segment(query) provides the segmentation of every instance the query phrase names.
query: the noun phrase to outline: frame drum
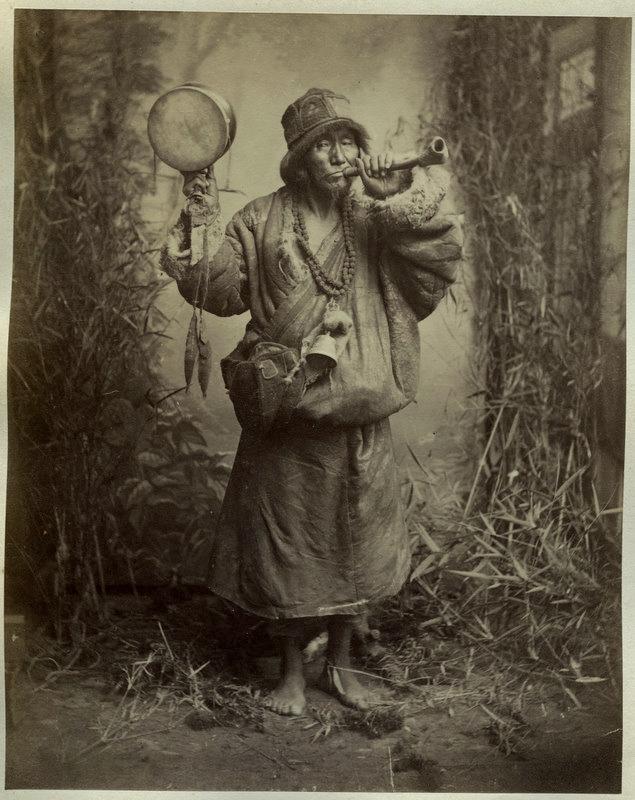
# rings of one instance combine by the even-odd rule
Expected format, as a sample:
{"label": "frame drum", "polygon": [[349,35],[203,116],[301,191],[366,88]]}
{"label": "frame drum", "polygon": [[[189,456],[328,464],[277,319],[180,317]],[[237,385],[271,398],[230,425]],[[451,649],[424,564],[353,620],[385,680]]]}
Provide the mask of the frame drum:
{"label": "frame drum", "polygon": [[149,112],[148,123],[148,137],[155,153],[164,163],[182,172],[201,171],[215,162],[231,147],[236,131],[235,115],[229,103],[206,87],[198,84],[186,84],[166,92],[157,99]]}

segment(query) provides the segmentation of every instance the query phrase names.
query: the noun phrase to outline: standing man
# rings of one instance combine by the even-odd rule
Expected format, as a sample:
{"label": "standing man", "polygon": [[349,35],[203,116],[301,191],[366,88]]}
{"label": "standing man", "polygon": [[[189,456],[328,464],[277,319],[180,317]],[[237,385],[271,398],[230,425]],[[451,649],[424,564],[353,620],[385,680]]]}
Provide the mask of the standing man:
{"label": "standing man", "polygon": [[[241,352],[247,357],[260,342],[275,342],[296,350],[301,358],[292,378],[303,377],[291,415],[264,432],[245,425],[213,541],[208,584],[214,592],[252,614],[271,620],[271,632],[281,640],[282,678],[266,704],[281,714],[302,715],[305,705],[301,647],[310,625],[316,621],[330,633],[322,686],[349,706],[366,709],[373,697],[356,679],[349,655],[353,620],[372,602],[397,593],[409,573],[410,556],[388,418],[415,398],[419,368],[419,323],[433,311],[454,279],[461,252],[461,237],[456,218],[439,209],[445,193],[442,167],[388,172],[393,156],[388,152],[370,157],[367,131],[351,117],[345,97],[314,87],[289,106],[281,119],[288,150],[279,169],[285,186],[251,202],[235,215],[223,233],[218,223],[218,194],[212,172],[184,175],[184,194],[202,190],[213,220],[208,226],[209,260],[205,296],[201,298],[199,274],[189,260],[189,216],[183,213],[163,249],[162,264],[188,302],[199,300],[207,311],[222,316],[251,312]],[[310,358],[315,332],[329,333],[334,341],[334,355],[325,362]],[[356,192],[344,169],[355,165],[363,184]]]}

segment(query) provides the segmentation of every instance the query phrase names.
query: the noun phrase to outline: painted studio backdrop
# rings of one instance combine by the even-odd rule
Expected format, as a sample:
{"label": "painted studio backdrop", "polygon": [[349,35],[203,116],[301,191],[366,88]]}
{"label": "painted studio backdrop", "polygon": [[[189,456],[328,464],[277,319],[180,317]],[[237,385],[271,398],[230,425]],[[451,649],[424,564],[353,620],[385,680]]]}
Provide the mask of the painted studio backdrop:
{"label": "painted studio backdrop", "polygon": [[[247,202],[280,187],[279,163],[286,150],[280,120],[287,105],[311,87],[329,88],[349,98],[353,115],[368,128],[375,150],[420,151],[433,135],[445,138],[450,152],[450,198],[463,219],[467,245],[458,280],[435,313],[421,324],[421,378],[417,400],[392,420],[413,558],[410,579],[388,611],[393,629],[408,619],[414,633],[389,667],[394,680],[406,681],[423,658],[422,630],[433,641],[454,642],[471,666],[482,657],[548,676],[567,702],[578,706],[578,690],[608,691],[616,708],[620,691],[619,593],[625,385],[625,295],[629,122],[630,21],[621,19],[46,11],[18,10],[15,14],[16,177],[15,244],[9,352],[9,462],[6,543],[6,606],[19,642],[31,619],[43,621],[58,665],[111,623],[114,594],[141,599],[164,591],[171,599],[203,593],[210,532],[218,513],[240,433],[218,364],[242,336],[247,317],[207,318],[213,364],[208,396],[184,391],[183,354],[191,309],[158,265],[161,242],[183,205],[182,176],[154,158],[146,133],[148,111],[161,92],[189,81],[205,84],[231,102],[238,129],[231,149],[215,166],[224,223]],[[487,720],[503,749],[514,748],[511,710],[503,704]],[[429,644],[431,687],[446,680]],[[617,766],[602,786],[616,792]],[[14,786],[26,768],[16,754]]]}

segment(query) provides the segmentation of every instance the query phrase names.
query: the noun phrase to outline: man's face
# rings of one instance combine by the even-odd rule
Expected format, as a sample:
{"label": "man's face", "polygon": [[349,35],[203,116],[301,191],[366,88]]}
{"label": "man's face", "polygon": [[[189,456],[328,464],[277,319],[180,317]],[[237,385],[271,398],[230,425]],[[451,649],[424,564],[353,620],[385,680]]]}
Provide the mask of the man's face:
{"label": "man's face", "polygon": [[352,163],[359,154],[359,149],[357,145],[353,131],[346,127],[342,127],[325,133],[319,137],[308,151],[306,157],[306,164],[311,181],[319,190],[335,197],[341,197],[347,193],[353,179],[344,177],[343,169]]}

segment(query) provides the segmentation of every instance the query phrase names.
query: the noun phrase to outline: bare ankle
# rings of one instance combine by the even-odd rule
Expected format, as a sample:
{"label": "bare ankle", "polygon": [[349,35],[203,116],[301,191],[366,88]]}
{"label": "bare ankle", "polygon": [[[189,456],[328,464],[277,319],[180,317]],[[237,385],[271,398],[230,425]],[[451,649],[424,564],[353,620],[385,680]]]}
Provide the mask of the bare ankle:
{"label": "bare ankle", "polygon": [[299,640],[290,637],[286,637],[281,640],[282,660],[282,667],[281,682],[304,686],[304,667],[301,648]]}

